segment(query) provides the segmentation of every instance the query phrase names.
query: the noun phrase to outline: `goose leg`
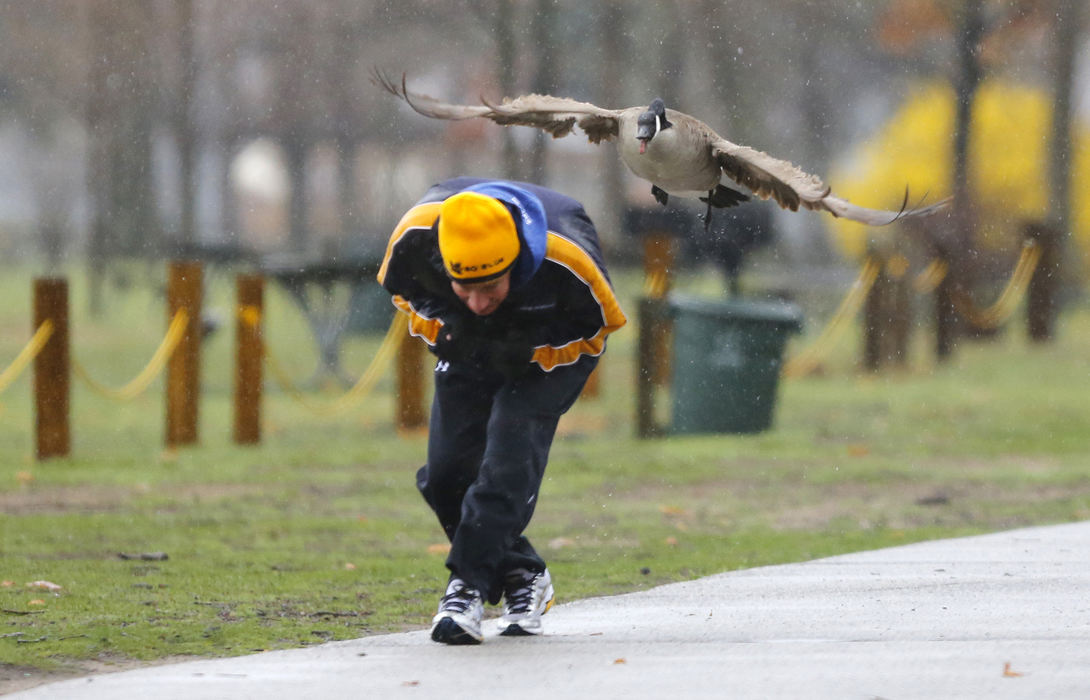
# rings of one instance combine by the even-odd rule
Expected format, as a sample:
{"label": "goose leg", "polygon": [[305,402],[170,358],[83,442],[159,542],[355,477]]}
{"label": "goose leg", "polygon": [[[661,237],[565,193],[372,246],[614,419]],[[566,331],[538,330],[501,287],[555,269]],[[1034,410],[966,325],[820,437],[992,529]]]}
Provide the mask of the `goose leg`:
{"label": "goose leg", "polygon": [[668,204],[668,193],[660,188],[656,185],[652,185],[651,191],[654,197],[658,203],[664,206]]}
{"label": "goose leg", "polygon": [[704,217],[704,229],[706,234],[709,231],[712,211],[712,202],[714,191],[709,191],[709,195],[707,199],[707,208]]}

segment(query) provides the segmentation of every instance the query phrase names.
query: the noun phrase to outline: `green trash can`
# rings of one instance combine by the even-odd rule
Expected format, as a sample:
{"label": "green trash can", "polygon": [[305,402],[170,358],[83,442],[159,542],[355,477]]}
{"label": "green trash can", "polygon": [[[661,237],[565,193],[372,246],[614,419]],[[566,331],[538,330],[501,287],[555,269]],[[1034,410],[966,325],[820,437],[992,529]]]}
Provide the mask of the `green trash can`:
{"label": "green trash can", "polygon": [[673,322],[672,392],[673,400],[671,433],[757,433],[771,427],[784,347],[789,334],[802,330],[802,312],[796,305],[787,302],[746,299],[723,301],[686,297],[671,297],[670,312]]}

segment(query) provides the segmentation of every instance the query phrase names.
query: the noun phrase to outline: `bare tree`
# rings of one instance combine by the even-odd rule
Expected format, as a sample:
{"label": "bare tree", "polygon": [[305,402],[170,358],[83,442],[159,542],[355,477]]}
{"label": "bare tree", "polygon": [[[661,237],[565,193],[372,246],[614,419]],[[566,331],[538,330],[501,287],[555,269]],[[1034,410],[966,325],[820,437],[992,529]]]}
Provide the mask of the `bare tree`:
{"label": "bare tree", "polygon": [[1070,227],[1071,206],[1070,187],[1072,170],[1071,153],[1072,94],[1075,74],[1074,66],[1077,42],[1081,25],[1080,8],[1082,4],[1076,0],[1054,0],[1053,116],[1050,135],[1049,180],[1052,197],[1050,209],[1053,226],[1066,233]]}
{"label": "bare tree", "polygon": [[51,268],[58,265],[70,246],[78,225],[76,210],[83,188],[81,163],[82,139],[79,128],[86,89],[86,25],[83,7],[74,0],[43,0],[35,3],[6,3],[0,7],[0,118],[13,125],[28,137],[30,153],[25,166],[37,216],[37,242]]}
{"label": "bare tree", "polygon": [[151,254],[158,251],[159,231],[152,177],[152,130],[155,120],[149,43],[152,38],[153,6],[145,3],[132,4],[119,0],[96,0],[90,7],[90,60],[91,70],[86,119],[89,136],[88,188],[93,204],[90,246],[91,274],[90,306],[93,313],[101,313],[104,309],[102,285],[108,262],[120,254]]}
{"label": "bare tree", "polygon": [[[557,59],[557,0],[535,0],[533,18],[531,22],[531,35],[536,38],[537,50],[536,63],[531,84],[531,91],[542,94],[549,94],[554,92],[560,84],[559,67]],[[534,130],[533,139],[529,162],[525,177],[531,181],[544,182],[546,177],[547,136],[543,131]]]}

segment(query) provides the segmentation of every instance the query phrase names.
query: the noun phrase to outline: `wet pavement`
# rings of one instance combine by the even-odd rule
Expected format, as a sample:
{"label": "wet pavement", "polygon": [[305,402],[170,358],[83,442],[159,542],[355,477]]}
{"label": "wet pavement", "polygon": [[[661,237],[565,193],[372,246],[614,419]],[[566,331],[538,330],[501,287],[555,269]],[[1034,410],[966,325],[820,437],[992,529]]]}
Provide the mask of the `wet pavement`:
{"label": "wet pavement", "polygon": [[[302,649],[159,666],[52,683],[7,696],[15,700],[198,699],[395,698],[545,699],[576,698],[937,698],[1090,698],[1090,522],[1024,529],[975,537],[935,541],[798,563],[732,572],[625,595],[558,604],[545,618],[545,635],[538,638],[497,637],[494,622],[486,621],[486,643],[470,647],[449,647],[431,642],[426,631],[378,636]],[[564,581],[555,581],[561,597]]]}

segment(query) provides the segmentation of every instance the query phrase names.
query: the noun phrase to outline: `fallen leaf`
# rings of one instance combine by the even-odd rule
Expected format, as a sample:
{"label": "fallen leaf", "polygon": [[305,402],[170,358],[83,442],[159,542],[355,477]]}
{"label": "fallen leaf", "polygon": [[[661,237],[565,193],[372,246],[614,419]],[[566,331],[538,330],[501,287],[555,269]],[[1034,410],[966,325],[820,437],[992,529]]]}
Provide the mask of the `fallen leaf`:
{"label": "fallen leaf", "polygon": [[403,681],[402,686],[410,687],[414,687],[418,686],[420,682],[417,680],[413,680],[409,681]]}
{"label": "fallen leaf", "polygon": [[1007,677],[1020,677],[1024,675],[1023,673],[1012,670],[1010,662],[1005,662],[1002,676]]}
{"label": "fallen leaf", "polygon": [[548,548],[555,550],[572,546],[576,543],[572,539],[564,537],[559,537],[551,539],[548,543]]}
{"label": "fallen leaf", "polygon": [[63,590],[62,586],[45,580],[38,580],[26,584],[26,587],[41,590],[46,590],[52,592],[58,592]]}
{"label": "fallen leaf", "polygon": [[672,536],[667,536],[664,541],[666,545],[673,546],[677,546],[678,542],[677,538]]}
{"label": "fallen leaf", "polygon": [[627,663],[625,658],[618,658],[613,661],[613,664],[617,665],[620,664],[625,664]]}
{"label": "fallen leaf", "polygon": [[344,565],[344,569],[351,571],[356,570],[356,565],[352,563],[348,562],[347,561]]}
{"label": "fallen leaf", "polygon": [[5,581],[0,582],[0,587],[9,588],[9,587],[13,587],[15,585],[14,581],[7,580],[3,580]]}
{"label": "fallen leaf", "polygon": [[847,450],[849,456],[854,457],[864,457],[870,454],[870,449],[867,445],[861,444],[855,444],[849,446]]}
{"label": "fallen leaf", "polygon": [[689,514],[686,510],[680,507],[671,505],[660,505],[658,508],[662,514],[670,516],[685,516]]}
{"label": "fallen leaf", "polygon": [[427,552],[430,554],[445,554],[449,552],[451,547],[450,543],[443,542],[445,543],[430,544],[427,548]]}
{"label": "fallen leaf", "polygon": [[41,599],[35,599],[28,602],[28,605],[37,606],[45,605],[45,601]]}
{"label": "fallen leaf", "polygon": [[16,473],[15,477],[17,482],[22,485],[26,485],[34,481],[35,477],[30,471],[23,470]]}

